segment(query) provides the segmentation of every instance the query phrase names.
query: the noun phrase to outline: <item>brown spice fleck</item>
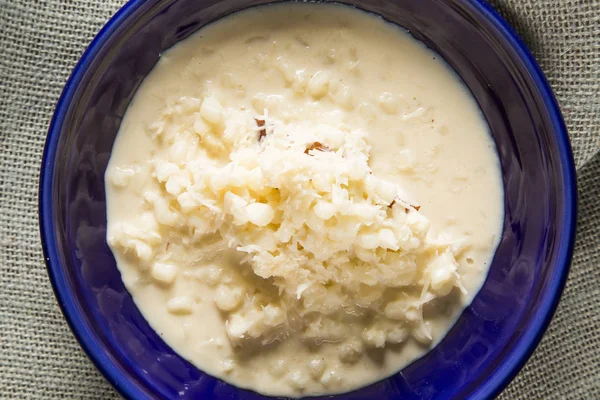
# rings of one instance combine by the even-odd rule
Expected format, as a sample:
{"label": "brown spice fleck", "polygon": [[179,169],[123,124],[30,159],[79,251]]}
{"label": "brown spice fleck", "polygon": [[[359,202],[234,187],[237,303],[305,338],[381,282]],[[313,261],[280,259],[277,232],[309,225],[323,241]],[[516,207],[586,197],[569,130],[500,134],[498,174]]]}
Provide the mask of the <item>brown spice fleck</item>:
{"label": "brown spice fleck", "polygon": [[[421,207],[422,206],[416,205],[416,206],[406,202],[402,200],[403,203],[407,204],[411,207],[417,211],[419,211]],[[395,199],[387,206],[391,209],[396,202],[396,199]],[[409,208],[405,208],[405,212],[408,214],[410,210]]]}
{"label": "brown spice fleck", "polygon": [[[264,128],[259,130],[259,134],[258,139],[260,142],[266,135],[266,129]],[[265,125],[265,120],[261,120],[256,118],[255,119],[256,122],[258,127],[264,127]]]}
{"label": "brown spice fleck", "polygon": [[306,154],[310,154],[308,153],[312,150],[316,150],[324,152],[329,152],[333,150],[319,142],[315,142],[308,146],[304,152]]}

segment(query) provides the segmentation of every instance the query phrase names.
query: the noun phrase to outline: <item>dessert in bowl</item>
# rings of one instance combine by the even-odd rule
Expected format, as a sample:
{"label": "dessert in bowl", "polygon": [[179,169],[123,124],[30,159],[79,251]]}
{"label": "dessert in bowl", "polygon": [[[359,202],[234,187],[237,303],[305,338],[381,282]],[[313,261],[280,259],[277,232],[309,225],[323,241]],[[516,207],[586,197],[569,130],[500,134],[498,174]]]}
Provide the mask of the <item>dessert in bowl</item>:
{"label": "dessert in bowl", "polygon": [[[145,166],[117,163],[112,158],[105,183],[108,161],[112,151],[114,159],[120,159],[118,149],[129,156],[145,143],[138,138],[127,142],[126,130],[132,126],[128,121],[139,121],[139,118],[129,118],[140,101],[138,97],[131,101],[135,93],[139,97],[179,47],[169,52],[164,51],[208,22],[243,7],[232,4],[227,9],[223,4],[209,5],[187,4],[184,0],[169,5],[132,2],[116,15],[81,61],[88,68],[77,68],[59,104],[52,126],[43,165],[46,166],[42,177],[41,210],[42,230],[51,275],[68,319],[92,357],[110,380],[125,394],[137,398],[142,396],[178,397],[211,395],[217,398],[236,394],[250,398],[259,396],[249,391],[243,391],[226,382],[268,393],[269,391],[250,382],[260,378],[258,374],[246,384],[227,375],[245,364],[233,358],[233,365],[219,365],[220,372],[186,353],[188,347],[175,344],[175,336],[165,335],[166,343],[162,340],[160,324],[151,315],[173,315],[173,321],[181,320],[183,313],[202,323],[214,325],[206,311],[194,309],[196,303],[218,305],[225,326],[243,326],[234,323],[242,310],[252,311],[245,300],[239,304],[192,299],[172,295],[173,276],[185,281],[186,263],[168,262],[155,249],[138,276],[134,277],[119,257],[134,254],[134,264],[139,264],[144,252],[135,240],[140,239],[130,232],[121,237],[110,232],[117,222],[151,210],[161,226],[169,226],[169,214],[159,216],[161,198],[140,190],[140,197],[153,206],[143,210],[125,204],[124,199],[111,195],[111,185],[130,187],[127,181],[132,173],[135,182],[147,181],[137,169]],[[490,212],[485,220],[492,221],[494,215],[500,215],[495,243],[492,222],[487,232],[492,253],[499,244],[485,282],[478,293],[478,284],[464,291],[476,295],[443,340],[424,356],[403,369],[402,372],[352,393],[349,396],[397,396],[399,394],[416,398],[449,398],[494,395],[511,376],[533,348],[554,308],[567,271],[572,245],[574,198],[571,153],[553,98],[535,66],[490,9],[475,2],[431,2],[428,9],[425,4],[356,4],[404,27],[443,58],[463,81],[478,105],[497,149],[498,173],[486,173],[490,182],[498,177],[500,212]],[[291,79],[288,90],[303,91],[310,97],[311,111],[321,116],[320,129],[300,124],[309,116],[291,112],[302,107],[277,110],[277,104],[268,104],[273,98],[261,99],[256,93],[245,94],[258,102],[243,109],[244,104],[223,101],[218,91],[187,96],[183,103],[173,103],[174,108],[192,109],[193,122],[177,119],[182,115],[168,111],[169,118],[162,118],[159,109],[151,112],[159,121],[163,120],[163,131],[190,124],[203,149],[212,143],[210,140],[228,132],[226,122],[223,131],[210,125],[218,125],[221,118],[236,121],[242,132],[253,133],[257,142],[243,147],[240,141],[225,144],[239,151],[225,151],[226,157],[242,160],[246,150],[262,152],[258,155],[250,153],[249,159],[272,160],[267,154],[280,154],[282,139],[286,157],[281,161],[294,160],[293,165],[320,163],[319,172],[327,166],[353,161],[348,182],[337,186],[368,202],[353,201],[350,208],[362,210],[356,216],[362,218],[370,213],[381,216],[381,227],[370,220],[362,225],[377,228],[368,232],[358,231],[353,245],[377,253],[383,248],[390,254],[414,255],[413,262],[424,255],[416,251],[427,242],[420,229],[408,229],[413,238],[421,240],[400,245],[399,229],[419,225],[408,221],[431,215],[432,226],[441,220],[427,210],[440,209],[426,199],[405,200],[419,190],[398,193],[411,183],[398,181],[394,193],[379,188],[386,184],[371,184],[397,165],[395,158],[377,157],[377,149],[386,149],[387,143],[366,137],[372,146],[373,164],[360,166],[361,154],[371,154],[355,143],[362,136],[353,130],[360,125],[360,120],[368,120],[372,113],[367,106],[376,105],[375,120],[385,119],[383,114],[392,109],[390,118],[414,116],[424,122],[424,114],[433,120],[426,128],[441,136],[448,116],[430,114],[443,107],[430,107],[417,95],[395,103],[394,96],[400,92],[393,85],[399,78],[392,77],[389,91],[377,90],[378,97],[371,99],[366,88],[353,97],[359,99],[352,104],[360,120],[351,121],[349,132],[343,135],[331,134],[342,125],[332,123],[336,116],[324,108],[328,104],[347,106],[347,98],[336,96],[345,90],[336,90],[333,79],[321,79],[315,71],[308,71],[306,89],[294,88],[294,76]],[[341,343],[333,357],[329,355],[316,390],[299,388],[297,393],[278,390],[269,394],[313,395],[354,389],[393,373],[395,366],[361,382],[342,369],[349,382],[327,389],[328,380],[322,377],[340,370],[339,366],[350,365],[358,347],[380,347],[382,331],[384,342],[403,342],[402,335],[388,326],[391,320],[403,322],[393,326],[409,327],[409,339],[429,339],[424,324],[406,324],[407,313],[405,309],[397,319],[392,309],[379,326],[372,322],[355,332],[343,331],[340,338],[321,336],[324,330],[307,323],[297,327],[294,324],[273,323],[274,331],[244,327],[228,329],[225,346],[233,349],[246,338],[270,342],[271,336],[283,347],[290,343],[278,336],[283,331],[286,338],[298,332],[314,334],[311,338]],[[278,222],[268,214],[296,215],[279,207],[272,194],[253,195],[257,190],[239,192],[240,185],[229,182],[228,177],[234,176],[225,165],[215,161],[214,168],[201,176],[189,171],[189,183],[180,183],[186,178],[178,175],[177,180],[161,173],[172,167],[161,166],[148,174],[153,185],[164,185],[165,193],[178,197],[184,194],[206,201],[210,194],[220,210],[219,220],[233,222],[225,225],[238,227],[247,225],[266,228]],[[302,193],[285,186],[286,179],[277,184],[281,164],[261,167],[263,173],[272,171],[264,182],[258,179],[258,187],[286,192],[285,197],[294,200],[314,186],[315,192],[325,202],[316,209],[312,204],[306,209],[327,222],[333,215],[336,222],[344,220],[350,213],[325,194],[336,190],[323,191],[323,185],[312,182]],[[283,283],[276,287],[280,293],[299,291],[302,309],[281,306],[268,299],[259,308],[274,311],[268,314],[276,321],[282,308],[284,316],[326,314],[321,310],[310,309],[305,313],[310,297],[318,299],[317,303],[324,302],[308,279],[293,281],[293,289]],[[431,284],[433,265],[438,265],[437,258],[448,253],[443,265],[456,265],[458,270],[467,268],[467,255],[462,260],[459,248],[452,249],[448,241],[441,243],[439,235],[431,236],[428,246],[444,246],[434,252],[436,259],[417,264],[417,270],[428,271]],[[422,275],[404,284],[443,297],[447,295],[446,282],[452,281],[450,289],[459,294],[464,287],[462,278],[440,280],[437,290],[435,285],[425,288]],[[240,234],[240,229],[226,229],[228,243],[239,253],[239,248],[252,249],[246,252],[255,259],[266,256],[256,249],[257,240]],[[143,287],[168,287],[162,290],[171,297],[165,298],[165,307],[145,306],[134,283],[143,280]],[[311,364],[307,358],[288,364],[281,381],[296,383],[306,380],[296,372]],[[193,147],[187,138],[183,146],[171,141],[162,161],[167,162],[168,156],[179,160]],[[197,184],[221,173],[229,186],[237,185],[235,190],[224,190],[238,197],[216,192],[221,188]],[[224,300],[237,296],[236,291],[243,285],[217,282],[218,290],[226,290]],[[307,251],[312,248],[307,240],[314,236],[293,232],[306,240],[295,243],[295,251]],[[360,306],[376,313],[384,311],[393,300],[371,307],[371,302]],[[254,260],[238,260],[255,273],[265,265]],[[487,187],[480,203],[491,205],[493,185]],[[106,213],[117,206],[126,211],[116,220]],[[370,266],[374,262],[361,250],[351,252]],[[252,369],[258,372],[263,365],[265,373],[273,368],[266,364],[280,358],[257,363]],[[177,229],[160,236],[160,245],[171,243],[163,238],[181,230],[177,222],[172,221]],[[429,13],[439,6],[440,20],[434,26],[435,12],[425,21],[426,9]],[[475,139],[461,147],[476,146],[470,150],[480,156],[485,146],[477,149]],[[463,17],[468,11],[481,18],[478,24]],[[178,235],[172,247],[190,246]],[[352,281],[340,290],[346,294],[353,293]],[[410,136],[403,145],[396,145],[399,153],[410,146]],[[403,132],[386,132],[386,139],[394,136],[399,140]],[[404,272],[410,263],[384,262],[385,265],[401,265]],[[107,244],[107,235],[118,261],[119,269]],[[184,216],[186,203],[178,202],[180,209],[174,210]],[[191,271],[206,283],[205,272]],[[286,72],[278,71],[277,78],[286,82]],[[95,47],[119,49],[104,53]],[[289,243],[289,239],[277,237],[278,243]],[[349,296],[354,303],[365,296]],[[441,214],[451,217],[451,206]],[[215,229],[203,227],[202,236]],[[360,128],[368,131],[377,121]],[[218,374],[225,382],[204,373]],[[283,62],[266,68],[282,68]],[[387,284],[383,289],[395,288],[397,284]],[[349,77],[341,76],[339,81],[349,82]],[[470,158],[468,152],[455,158]],[[392,276],[390,282],[398,282],[399,276]],[[333,318],[342,327],[350,325]],[[245,144],[250,136],[240,135]],[[152,231],[151,226],[141,229],[147,233]],[[334,68],[326,71],[329,75],[338,71]],[[478,189],[485,188],[484,183],[474,185]],[[360,62],[361,48],[356,40]],[[207,217],[196,219],[196,226]],[[358,363],[369,359],[364,354]],[[335,303],[347,308],[345,301]],[[160,53],[165,57],[157,65]],[[156,140],[151,131],[148,140]],[[405,344],[399,353],[411,347]],[[342,64],[342,54],[335,57]],[[155,132],[161,127],[147,127]],[[283,305],[293,304],[288,298]],[[419,75],[412,79],[419,84]],[[315,137],[306,138],[306,131]],[[121,172],[112,174],[113,167]],[[240,291],[249,292],[246,285]],[[156,169],[157,159],[151,163]],[[391,240],[389,233],[397,233]],[[299,137],[311,142],[300,142]],[[373,244],[374,233],[378,242]]]}

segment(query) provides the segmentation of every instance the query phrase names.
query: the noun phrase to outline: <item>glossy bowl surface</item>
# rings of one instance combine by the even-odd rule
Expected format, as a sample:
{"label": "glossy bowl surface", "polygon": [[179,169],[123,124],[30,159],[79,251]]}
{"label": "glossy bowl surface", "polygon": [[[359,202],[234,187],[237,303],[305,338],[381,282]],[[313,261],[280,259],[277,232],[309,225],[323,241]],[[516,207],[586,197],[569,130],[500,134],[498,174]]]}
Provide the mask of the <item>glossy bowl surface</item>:
{"label": "glossy bowl surface", "polygon": [[[392,377],[336,399],[487,399],[499,393],[524,364],[543,334],[556,307],[566,279],[572,253],[576,215],[576,193],[573,160],[565,127],[552,92],[529,52],[503,20],[482,0],[343,0],[363,9],[374,12],[404,27],[438,53],[458,72],[477,100],[489,124],[500,156],[505,194],[505,217],[503,235],[485,285],[444,340],[431,352]],[[104,174],[120,121],[138,85],[156,62],[161,52],[206,24],[233,11],[268,2],[264,0],[131,0],[107,23],[84,54],[65,87],[52,120],[43,157],[40,187],[40,216],[42,241],[50,278],[59,302],[73,331],[90,358],[122,395],[131,399],[260,399],[258,394],[233,387],[198,370],[173,352],[147,324],[124,287],[106,240],[106,214]]]}

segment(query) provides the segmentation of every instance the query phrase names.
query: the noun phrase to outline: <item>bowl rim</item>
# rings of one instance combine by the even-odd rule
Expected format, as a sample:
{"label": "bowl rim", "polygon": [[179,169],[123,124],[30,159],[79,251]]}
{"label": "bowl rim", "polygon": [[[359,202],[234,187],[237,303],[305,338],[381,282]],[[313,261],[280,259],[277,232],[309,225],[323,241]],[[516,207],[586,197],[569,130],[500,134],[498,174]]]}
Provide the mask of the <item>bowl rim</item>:
{"label": "bowl rim", "polygon": [[[474,7],[476,12],[486,18],[515,52],[530,74],[535,86],[539,90],[545,109],[549,115],[557,142],[562,167],[562,177],[565,189],[562,195],[565,206],[563,218],[563,229],[557,256],[557,275],[551,280],[545,295],[540,302],[540,306],[527,330],[517,340],[511,353],[485,381],[470,394],[471,399],[493,399],[506,387],[522,368],[537,347],[555,312],[566,283],[574,248],[577,213],[577,194],[575,166],[567,130],[556,99],[541,69],[524,43],[504,18],[485,0],[460,0]],[[100,342],[82,316],[81,307],[73,301],[67,280],[61,272],[53,221],[52,190],[57,149],[60,135],[64,124],[67,112],[87,70],[102,47],[121,25],[148,0],[130,0],[119,9],[101,29],[84,52],[67,81],[57,103],[49,128],[43,152],[39,183],[39,211],[40,232],[44,258],[55,296],[72,332],[87,355],[103,375],[121,395],[128,399],[138,399],[152,394],[120,372],[113,358],[103,351]]]}

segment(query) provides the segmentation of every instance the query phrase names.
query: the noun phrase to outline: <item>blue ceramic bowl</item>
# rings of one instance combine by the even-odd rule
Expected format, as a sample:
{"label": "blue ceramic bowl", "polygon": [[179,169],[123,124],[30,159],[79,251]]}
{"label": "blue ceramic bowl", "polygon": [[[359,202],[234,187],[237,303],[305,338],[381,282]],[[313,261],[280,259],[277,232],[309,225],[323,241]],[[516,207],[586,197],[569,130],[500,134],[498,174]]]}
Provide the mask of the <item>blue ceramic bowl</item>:
{"label": "blue ceramic bowl", "polygon": [[[551,90],[529,52],[508,25],[485,2],[477,0],[349,0],[355,6],[376,13],[404,27],[438,53],[456,70],[474,95],[489,123],[500,156],[505,194],[505,217],[502,239],[483,288],[446,337],[433,351],[392,377],[336,399],[488,399],[499,393],[523,366],[543,334],[556,307],[566,279],[573,246],[576,215],[576,192],[573,160],[565,127]],[[242,8],[264,3],[270,0],[132,0],[113,17],[93,41],[74,70],[59,101],[49,131],[41,169],[40,208],[41,233],[48,270],[58,301],[73,331],[90,358],[121,394],[130,399],[260,399],[258,394],[238,389],[202,372],[173,352],[147,324],[124,287],[105,238],[106,220],[104,173],[119,125],[136,88],[158,60],[160,53],[207,23]]]}

